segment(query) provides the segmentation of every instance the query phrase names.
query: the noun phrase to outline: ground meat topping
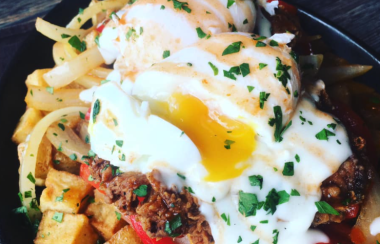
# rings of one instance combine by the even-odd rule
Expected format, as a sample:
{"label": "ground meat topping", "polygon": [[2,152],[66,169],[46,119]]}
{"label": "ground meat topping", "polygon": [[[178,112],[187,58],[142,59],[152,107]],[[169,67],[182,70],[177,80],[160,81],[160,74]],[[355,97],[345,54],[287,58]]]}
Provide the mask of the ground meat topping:
{"label": "ground meat topping", "polygon": [[[171,236],[182,236],[188,234],[194,244],[203,244],[214,243],[210,227],[205,218],[200,212],[198,200],[190,194],[187,190],[183,189],[179,191],[175,188],[169,188],[165,186],[158,180],[160,177],[160,172],[155,170],[147,174],[143,174],[136,172],[131,172],[121,173],[107,161],[103,160],[97,157],[90,165],[90,172],[95,182],[102,182],[99,189],[105,193],[107,202],[112,203],[119,209],[122,214],[129,216],[135,215],[137,220],[141,223],[143,228],[151,238],[160,238],[170,236],[165,229],[167,222],[179,215],[183,224],[172,232]],[[139,197],[133,192],[143,185],[147,185],[147,195],[143,197]]]}

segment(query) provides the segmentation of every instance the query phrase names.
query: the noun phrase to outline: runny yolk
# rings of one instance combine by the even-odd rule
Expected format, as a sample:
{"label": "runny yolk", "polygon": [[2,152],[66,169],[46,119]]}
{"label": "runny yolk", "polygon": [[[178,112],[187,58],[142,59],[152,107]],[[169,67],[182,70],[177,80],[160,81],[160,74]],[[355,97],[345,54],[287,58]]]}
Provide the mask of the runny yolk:
{"label": "runny yolk", "polygon": [[202,157],[202,163],[209,173],[205,180],[213,182],[230,179],[239,176],[243,171],[248,166],[246,162],[254,150],[255,144],[254,132],[251,127],[239,121],[233,120],[225,116],[218,116],[219,121],[212,119],[209,115],[209,109],[202,101],[190,95],[174,94],[171,98],[169,102],[154,112],[182,130],[193,142],[197,147]]}

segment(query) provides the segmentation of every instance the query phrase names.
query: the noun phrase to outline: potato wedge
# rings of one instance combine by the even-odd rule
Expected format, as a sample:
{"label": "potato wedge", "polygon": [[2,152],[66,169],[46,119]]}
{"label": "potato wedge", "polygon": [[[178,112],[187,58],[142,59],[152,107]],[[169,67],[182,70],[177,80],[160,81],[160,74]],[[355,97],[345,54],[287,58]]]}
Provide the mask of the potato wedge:
{"label": "potato wedge", "polygon": [[44,213],[41,223],[40,223],[37,235],[34,241],[35,244],[52,244],[50,243],[59,244],[96,244],[98,239],[98,235],[93,229],[89,222],[88,218],[84,215],[80,214],[79,215],[73,214],[63,213],[52,211],[48,211]]}
{"label": "potato wedge", "polygon": [[28,108],[22,117],[21,117],[12,137],[12,141],[13,141],[18,144],[25,142],[27,136],[30,134],[34,127],[38,122],[38,121],[42,119],[43,115],[39,110],[32,108]]}
{"label": "potato wedge", "polygon": [[50,169],[46,181],[46,187],[43,191],[40,200],[41,211],[44,212],[50,210],[58,211],[66,213],[79,213],[87,204],[86,200],[89,196],[93,195],[93,187],[89,184],[84,181],[81,177],[68,173],[69,172],[58,171],[54,169]]}

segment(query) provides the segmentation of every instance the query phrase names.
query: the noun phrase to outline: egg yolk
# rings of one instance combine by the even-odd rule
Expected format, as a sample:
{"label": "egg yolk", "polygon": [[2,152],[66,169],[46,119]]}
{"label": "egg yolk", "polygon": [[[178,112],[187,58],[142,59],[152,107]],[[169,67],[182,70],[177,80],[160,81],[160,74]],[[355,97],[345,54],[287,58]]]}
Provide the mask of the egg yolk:
{"label": "egg yolk", "polygon": [[197,147],[202,157],[202,163],[208,171],[208,175],[204,180],[215,182],[234,178],[240,175],[248,166],[246,162],[254,150],[255,144],[254,132],[251,127],[239,121],[231,119],[225,116],[218,115],[216,120],[210,117],[208,107],[200,100],[190,95],[175,94],[171,98],[168,103],[157,105],[151,107],[154,112],[182,130],[193,142]]}

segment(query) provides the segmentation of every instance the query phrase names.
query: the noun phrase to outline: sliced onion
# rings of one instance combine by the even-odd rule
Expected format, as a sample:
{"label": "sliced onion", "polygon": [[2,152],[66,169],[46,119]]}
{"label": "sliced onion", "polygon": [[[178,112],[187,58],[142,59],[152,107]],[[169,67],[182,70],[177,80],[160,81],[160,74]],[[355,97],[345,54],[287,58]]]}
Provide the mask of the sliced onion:
{"label": "sliced onion", "polygon": [[33,73],[28,76],[26,82],[25,82],[27,86],[33,85],[34,86],[44,86],[46,87],[47,85],[44,79],[43,80],[43,75],[51,70],[52,69],[38,69],[33,72]]}
{"label": "sliced onion", "polygon": [[27,178],[35,179],[35,174],[38,149],[42,139],[46,131],[51,124],[60,119],[66,114],[76,113],[78,114],[79,112],[86,113],[88,109],[87,107],[70,107],[54,111],[50,113],[40,120],[36,125],[30,135],[29,141],[27,142],[27,146],[20,169],[19,188],[22,194],[27,191],[31,191],[32,197],[28,198],[24,198],[22,204],[27,208],[28,214],[32,221],[35,219],[40,218],[41,214],[40,212],[32,208],[30,204],[31,204],[32,200],[36,198],[35,188],[35,184]]}
{"label": "sliced onion", "polygon": [[107,76],[114,70],[110,69],[109,69],[101,67],[98,67],[90,71],[90,74],[104,79],[108,77]]}
{"label": "sliced onion", "polygon": [[105,10],[112,9],[114,10],[122,8],[126,4],[130,1],[128,0],[107,0],[109,1],[104,1],[98,2],[89,7],[85,9],[84,9],[83,13],[80,13],[74,17],[71,21],[67,26],[67,28],[74,29],[80,29],[83,24],[85,23],[94,16],[101,12]]}
{"label": "sliced onion", "polygon": [[[73,29],[61,27],[50,23],[40,18],[37,18],[36,23],[36,28],[38,32],[49,38],[58,42],[68,43],[68,41],[71,36],[78,36],[78,38],[83,39],[87,33],[92,30],[85,30],[77,28],[78,29]],[[61,35],[69,35],[70,37],[62,38],[66,36]]]}
{"label": "sliced onion", "polygon": [[332,84],[341,81],[353,79],[355,78],[363,75],[373,68],[372,66],[364,65],[341,65],[343,66],[327,67],[322,67],[319,72],[319,75],[322,80],[327,84]]}
{"label": "sliced onion", "polygon": [[71,60],[60,65],[54,68],[43,76],[46,82],[52,87],[59,88],[65,86],[69,84],[80,77],[86,74],[91,70],[101,65],[104,61],[102,56],[97,48],[95,47],[84,52],[79,55]]}
{"label": "sliced onion", "polygon": [[78,55],[74,49],[68,44],[66,43],[56,42],[53,47],[53,58],[55,62],[57,65],[61,65],[65,62],[69,61],[78,56]]}
{"label": "sliced onion", "polygon": [[88,89],[93,87],[94,86],[98,86],[102,83],[100,82],[104,79],[101,78],[89,75],[85,75],[83,76],[78,78],[75,82]]}
{"label": "sliced onion", "polygon": [[87,155],[90,149],[90,145],[81,140],[79,136],[69,127],[63,127],[66,129],[62,130],[57,124],[54,124],[47,129],[46,136],[56,149],[73,160],[78,162],[85,163],[82,159],[82,157]]}
{"label": "sliced onion", "polygon": [[324,56],[319,54],[318,55],[314,55],[300,56],[299,59],[300,67],[303,75],[310,76],[314,76],[319,70],[323,61]]}
{"label": "sliced onion", "polygon": [[[380,201],[380,182],[379,178],[376,174],[374,178],[373,186],[366,199],[362,207],[361,212],[354,227],[360,230],[365,237],[366,241],[359,244],[372,244],[376,243],[376,240],[380,241],[380,233],[375,236],[371,235],[370,230],[370,226],[374,219],[380,217],[380,209],[379,205]],[[358,244],[360,243],[355,243]]]}
{"label": "sliced onion", "polygon": [[84,89],[66,89],[54,90],[53,94],[47,91],[45,87],[29,86],[27,95],[25,101],[29,107],[35,108],[36,110],[51,111],[67,107],[78,106],[91,106],[85,103],[79,99],[79,95]]}

